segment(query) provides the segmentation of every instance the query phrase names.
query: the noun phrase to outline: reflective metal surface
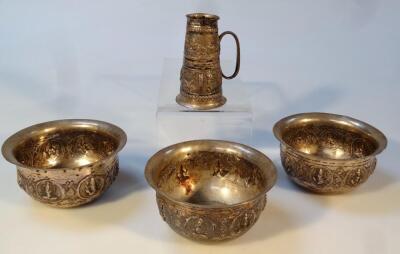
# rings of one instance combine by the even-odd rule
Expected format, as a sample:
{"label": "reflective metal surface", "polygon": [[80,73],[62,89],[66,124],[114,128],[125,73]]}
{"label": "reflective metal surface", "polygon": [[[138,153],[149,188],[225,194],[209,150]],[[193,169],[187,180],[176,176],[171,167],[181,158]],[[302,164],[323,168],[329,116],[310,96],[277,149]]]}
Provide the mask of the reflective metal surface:
{"label": "reflective metal surface", "polygon": [[114,180],[118,172],[118,163],[117,152],[121,150],[126,142],[126,134],[118,127],[105,122],[90,120],[60,120],[35,125],[22,130],[8,138],[3,145],[2,150],[3,156],[10,162],[17,166],[18,183],[30,196],[39,201],[57,207],[74,207],[90,202],[105,192]]}
{"label": "reflective metal surface", "polygon": [[247,146],[226,141],[208,140],[196,140],[173,145],[163,149],[151,157],[146,165],[145,174],[148,183],[156,190],[158,207],[162,218],[177,232],[186,237],[197,240],[222,240],[237,237],[246,232],[257,220],[265,205],[266,199],[266,193],[274,184],[276,180],[276,170],[271,160],[258,151]]}
{"label": "reflective metal surface", "polygon": [[[184,57],[183,64],[180,75],[181,85],[179,94],[176,98],[177,103],[186,107],[202,110],[211,109],[221,106],[226,103],[226,98],[222,94],[222,76],[226,79],[232,79],[238,74],[240,66],[240,47],[238,38],[233,32],[229,31],[224,32],[218,36],[218,26],[217,22],[219,17],[215,15],[202,13],[187,14],[187,25],[185,41]],[[229,34],[233,37],[237,46],[236,65],[234,73],[230,76],[225,76],[221,70],[220,61],[220,42],[224,36]]]}
{"label": "reflective metal surface", "polygon": [[273,129],[275,135],[281,143],[281,158],[283,166],[288,174],[294,182],[312,191],[324,193],[332,193],[348,191],[366,181],[369,176],[373,173],[376,165],[376,155],[385,149],[387,142],[386,137],[380,131],[364,122],[348,117],[339,115],[323,113],[305,113],[291,116],[285,118],[276,123]]}

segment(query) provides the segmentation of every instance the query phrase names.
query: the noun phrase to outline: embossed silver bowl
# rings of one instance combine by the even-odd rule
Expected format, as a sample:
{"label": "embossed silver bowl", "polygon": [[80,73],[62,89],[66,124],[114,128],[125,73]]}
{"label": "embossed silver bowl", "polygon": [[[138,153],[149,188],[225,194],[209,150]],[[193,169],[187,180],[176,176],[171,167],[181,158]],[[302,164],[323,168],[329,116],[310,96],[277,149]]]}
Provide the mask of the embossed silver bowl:
{"label": "embossed silver bowl", "polygon": [[336,193],[348,191],[365,182],[375,169],[377,160],[376,156],[384,150],[387,144],[387,140],[382,132],[368,124],[346,116],[324,113],[304,113],[286,117],[276,123],[273,129],[275,136],[281,143],[281,158],[282,164],[286,172],[295,183],[312,191],[322,193]]}
{"label": "embossed silver bowl", "polygon": [[145,169],[145,175],[148,182],[156,191],[156,198],[160,214],[174,231],[188,238],[196,240],[223,240],[238,237],[251,228],[258,219],[266,204],[266,193],[274,184],[276,180],[276,169],[270,159],[260,152],[250,147],[236,143],[214,140],[198,140],[180,143],[164,148],[150,158]]}
{"label": "embossed silver bowl", "polygon": [[118,127],[108,123],[94,120],[58,120],[35,125],[22,130],[8,138],[3,145],[2,153],[6,160],[17,166],[17,178],[19,186],[34,199],[55,207],[75,207],[92,201],[106,191],[118,174],[118,159],[117,154],[125,145],[127,137],[123,130]]}

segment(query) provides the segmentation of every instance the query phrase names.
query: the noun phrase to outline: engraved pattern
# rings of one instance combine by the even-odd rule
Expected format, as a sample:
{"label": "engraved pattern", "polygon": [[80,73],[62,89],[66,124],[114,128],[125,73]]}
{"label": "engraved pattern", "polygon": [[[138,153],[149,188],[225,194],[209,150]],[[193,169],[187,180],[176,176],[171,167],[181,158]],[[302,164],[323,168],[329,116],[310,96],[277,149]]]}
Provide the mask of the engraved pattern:
{"label": "engraved pattern", "polygon": [[213,208],[191,207],[180,204],[158,194],[157,195],[157,202],[160,214],[164,220],[170,225],[173,230],[182,235],[191,239],[202,240],[223,240],[237,237],[247,232],[258,219],[266,204],[266,195],[258,199],[247,203],[232,207],[231,209],[221,208]]}
{"label": "engraved pattern", "polygon": [[[191,193],[191,186],[197,184],[201,178],[212,177],[218,178],[223,177],[229,178],[231,183],[234,183],[245,188],[249,192],[256,192],[261,189],[265,182],[267,181],[257,166],[242,158],[234,154],[227,154],[215,152],[200,151],[187,154],[186,158],[171,163],[165,166],[161,171],[159,177],[158,188],[163,191],[170,192],[175,189],[177,185],[185,187],[187,195]],[[212,169],[209,173],[203,168]]]}
{"label": "engraved pattern", "polygon": [[40,140],[34,139],[27,140],[16,149],[17,152],[16,157],[22,164],[33,167],[48,168],[57,167],[57,161],[66,160],[73,160],[76,158],[84,155],[90,153],[96,154],[97,158],[106,157],[110,155],[114,152],[117,145],[110,137],[93,133],[74,131],[70,131],[64,135],[59,133],[51,134]]}
{"label": "engraved pattern", "polygon": [[32,185],[35,186],[36,194],[36,196],[43,202],[54,203],[58,202],[63,199],[64,193],[63,195],[62,187],[56,183],[47,179],[43,179],[45,180],[40,180]]}
{"label": "engraved pattern", "polygon": [[80,181],[78,187],[78,192],[79,196],[83,199],[87,199],[92,197],[99,193],[103,190],[105,182],[105,177],[97,175],[89,175]]}
{"label": "engraved pattern", "polygon": [[105,161],[97,163],[93,165],[80,167],[79,168],[62,170],[63,169],[51,170],[38,169],[32,173],[32,169],[17,167],[17,180],[20,187],[31,196],[35,199],[46,204],[57,207],[75,207],[92,201],[106,191],[115,179],[118,174],[119,167],[117,157]]}
{"label": "engraved pattern", "polygon": [[281,145],[281,159],[283,167],[287,173],[297,184],[317,192],[327,193],[328,192],[340,192],[347,191],[365,182],[369,176],[373,173],[376,165],[376,157],[367,157],[353,161],[328,161],[318,160],[305,157],[293,149],[284,145]]}
{"label": "engraved pattern", "polygon": [[285,131],[284,141],[292,147],[294,148],[311,147],[322,147],[330,149],[332,151],[340,150],[342,152],[342,156],[346,156],[346,158],[363,158],[372,153],[375,149],[374,143],[369,139],[361,134],[334,127],[328,125],[314,124],[309,124],[302,128],[299,127]]}

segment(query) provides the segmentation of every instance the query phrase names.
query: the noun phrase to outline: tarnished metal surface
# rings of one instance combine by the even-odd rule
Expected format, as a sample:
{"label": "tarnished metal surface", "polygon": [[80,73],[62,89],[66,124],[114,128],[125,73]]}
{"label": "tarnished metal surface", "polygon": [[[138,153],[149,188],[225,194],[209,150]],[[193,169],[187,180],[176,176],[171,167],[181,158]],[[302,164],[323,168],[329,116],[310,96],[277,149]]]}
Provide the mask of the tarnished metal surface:
{"label": "tarnished metal surface", "polygon": [[361,184],[366,181],[373,172],[376,165],[376,155],[383,151],[386,146],[387,141],[384,135],[380,131],[365,123],[349,117],[331,114],[321,113],[305,113],[287,117],[279,121],[274,127],[274,133],[281,143],[281,158],[283,166],[287,173],[294,182],[312,191],[324,193],[332,193],[348,191]]}
{"label": "tarnished metal surface", "polygon": [[274,165],[266,156],[254,149],[240,144],[225,141],[207,140],[198,140],[181,143],[165,148],[154,155],[148,162],[146,166],[145,175],[148,182],[157,191],[157,201],[161,216],[175,231],[186,237],[197,240],[221,240],[233,238],[243,234],[256,222],[266,203],[266,193],[274,184],[276,180],[276,171]]}
{"label": "tarnished metal surface", "polygon": [[[176,99],[177,103],[189,108],[200,109],[209,109],[218,107],[222,105],[226,102],[226,98],[222,94],[222,78],[231,79],[237,75],[240,67],[240,50],[239,41],[237,37],[233,32],[227,31],[219,35],[217,22],[219,17],[215,15],[199,13],[187,14],[187,26],[185,42],[184,57],[183,64],[180,75],[181,85],[179,94]],[[220,40],[227,34],[232,35],[237,45],[237,55],[235,71],[231,76],[225,76],[222,71],[220,65]]]}
{"label": "tarnished metal surface", "polygon": [[27,192],[30,196],[39,201],[55,207],[74,207],[90,202],[105,192],[114,180],[118,173],[118,163],[117,152],[125,145],[126,135],[120,128],[104,122],[89,120],[61,120],[35,125],[20,131],[6,140],[2,148],[3,156],[9,161],[17,166],[17,177],[19,186]]}

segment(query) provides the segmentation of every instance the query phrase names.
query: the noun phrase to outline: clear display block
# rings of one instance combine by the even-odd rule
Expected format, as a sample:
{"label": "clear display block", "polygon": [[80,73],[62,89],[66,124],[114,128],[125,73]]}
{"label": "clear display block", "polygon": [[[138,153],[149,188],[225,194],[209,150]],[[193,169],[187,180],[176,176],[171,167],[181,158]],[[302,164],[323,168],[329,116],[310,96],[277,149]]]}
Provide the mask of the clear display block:
{"label": "clear display block", "polygon": [[[223,80],[223,93],[227,100],[226,104],[219,108],[203,111],[195,110],[184,107],[176,103],[175,99],[179,92],[180,86],[179,74],[182,64],[182,60],[176,59],[165,59],[163,69],[159,92],[157,111],[156,115],[157,119],[158,141],[161,147],[188,140],[203,139],[217,139],[233,141],[247,144],[251,142],[253,119],[253,114],[251,104],[245,84],[238,78],[230,80]],[[234,70],[233,63],[227,62],[222,62],[223,70]]]}

